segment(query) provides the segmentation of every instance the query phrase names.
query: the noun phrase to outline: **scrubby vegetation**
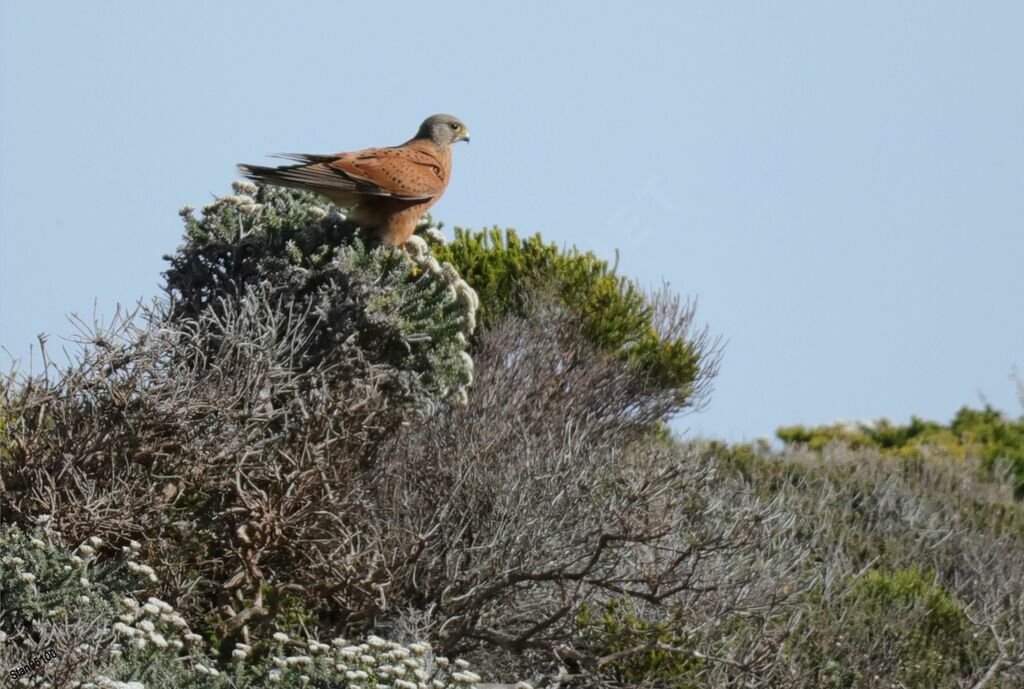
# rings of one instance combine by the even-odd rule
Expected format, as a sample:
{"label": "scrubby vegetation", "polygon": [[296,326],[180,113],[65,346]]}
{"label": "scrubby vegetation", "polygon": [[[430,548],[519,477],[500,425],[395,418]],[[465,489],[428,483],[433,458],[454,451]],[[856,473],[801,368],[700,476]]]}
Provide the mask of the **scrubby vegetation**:
{"label": "scrubby vegetation", "polygon": [[680,441],[664,433],[665,421],[706,401],[718,361],[716,341],[694,323],[694,305],[664,292],[648,295],[593,255],[506,233],[459,231],[449,245],[435,226],[425,225],[406,251],[370,245],[335,210],[303,192],[241,186],[201,211],[185,210],[186,242],[169,261],[167,296],[105,327],[83,327],[80,355],[71,365],[6,379],[0,388],[0,467],[2,474],[0,657],[9,671],[49,648],[57,657],[26,672],[21,684],[56,687],[428,687],[525,680],[535,687],[1017,687],[1024,677],[1024,506],[993,473],[982,442],[957,451],[893,452],[879,444],[794,439],[783,448]]}
{"label": "scrubby vegetation", "polygon": [[804,445],[819,451],[831,444],[840,444],[853,448],[873,448],[889,456],[926,458],[940,453],[954,459],[975,458],[982,460],[982,467],[989,475],[1010,480],[1013,484],[1018,498],[1024,498],[1024,416],[1014,419],[1005,417],[1002,412],[987,406],[980,410],[963,407],[948,425],[914,418],[906,425],[894,424],[884,419],[873,422],[839,423],[816,427],[792,426],[779,429],[777,434],[780,440],[790,445]]}

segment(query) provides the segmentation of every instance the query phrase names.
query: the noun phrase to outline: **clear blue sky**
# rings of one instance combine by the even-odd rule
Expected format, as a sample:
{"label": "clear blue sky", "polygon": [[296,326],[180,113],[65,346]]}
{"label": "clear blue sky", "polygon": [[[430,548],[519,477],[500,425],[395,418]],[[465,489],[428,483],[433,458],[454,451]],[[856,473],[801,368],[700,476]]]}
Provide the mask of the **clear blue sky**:
{"label": "clear blue sky", "polygon": [[814,2],[509,2],[501,9],[468,2],[60,2],[2,0],[0,19],[0,342],[15,358],[26,355],[37,332],[68,335],[67,312],[111,314],[115,305],[158,293],[162,260],[181,240],[177,209],[228,192],[236,163],[279,151],[325,152],[401,142],[432,112],[452,112],[468,123],[474,139],[457,150],[453,182],[434,214],[450,226],[511,226],[611,256],[620,249],[620,269],[650,286],[667,279],[676,290],[700,297],[700,317],[729,342],[710,410],[682,421],[691,431],[735,440],[769,434],[780,424],[916,414],[943,420],[981,396],[1017,416],[1021,410],[1009,375],[1024,353],[1024,2]]}

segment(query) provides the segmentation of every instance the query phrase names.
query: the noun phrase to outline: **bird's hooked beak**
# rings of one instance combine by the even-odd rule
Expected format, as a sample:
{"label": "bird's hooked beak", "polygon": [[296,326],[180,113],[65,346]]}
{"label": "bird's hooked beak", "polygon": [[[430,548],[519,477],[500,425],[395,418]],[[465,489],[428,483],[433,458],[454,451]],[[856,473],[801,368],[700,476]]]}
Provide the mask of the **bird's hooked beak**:
{"label": "bird's hooked beak", "polygon": [[470,135],[467,129],[463,128],[463,132],[459,137],[457,140],[461,140],[466,142],[469,143],[470,139]]}

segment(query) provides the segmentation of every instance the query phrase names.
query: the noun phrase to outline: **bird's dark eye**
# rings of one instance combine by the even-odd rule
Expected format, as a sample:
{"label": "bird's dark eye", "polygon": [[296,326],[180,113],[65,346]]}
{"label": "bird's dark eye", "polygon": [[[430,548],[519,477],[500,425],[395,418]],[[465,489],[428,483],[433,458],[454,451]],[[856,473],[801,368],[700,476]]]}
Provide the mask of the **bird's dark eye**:
{"label": "bird's dark eye", "polygon": [[456,130],[460,129],[460,125],[456,123],[450,123],[450,125],[451,129]]}

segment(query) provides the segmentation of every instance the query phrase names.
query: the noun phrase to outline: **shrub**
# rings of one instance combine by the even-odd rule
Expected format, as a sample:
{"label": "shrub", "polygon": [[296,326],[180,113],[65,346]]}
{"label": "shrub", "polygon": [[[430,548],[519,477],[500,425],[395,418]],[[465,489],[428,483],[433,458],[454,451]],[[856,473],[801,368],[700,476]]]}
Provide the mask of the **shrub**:
{"label": "shrub", "polygon": [[789,649],[790,657],[823,686],[836,688],[905,686],[910,689],[962,686],[995,650],[991,640],[974,632],[962,605],[930,575],[913,566],[889,573],[873,570],[861,577],[852,578],[845,589],[827,597],[818,592],[814,593],[815,605],[794,632],[794,638],[801,640]]}
{"label": "shrub", "polygon": [[889,455],[910,458],[924,457],[937,450],[961,458],[971,456],[982,460],[982,467],[991,474],[1009,474],[1018,498],[1024,498],[1024,417],[1015,420],[990,407],[978,410],[965,407],[958,411],[951,423],[945,425],[913,417],[907,425],[897,425],[883,419],[872,423],[839,423],[815,427],[794,426],[780,428],[776,434],[784,443],[805,445],[818,452],[833,442],[856,448],[876,448]]}
{"label": "shrub", "polygon": [[238,182],[233,196],[224,197],[205,207],[198,219],[191,208],[183,209],[186,242],[170,260],[166,289],[172,300],[168,316],[173,321],[193,321],[208,311],[219,314],[252,291],[259,291],[267,309],[303,320],[302,347],[294,351],[298,358],[285,362],[291,369],[306,370],[321,364],[325,358],[344,359],[346,349],[355,345],[369,362],[387,365],[403,375],[397,385],[422,397],[457,397],[470,380],[472,369],[464,350],[475,326],[477,296],[450,266],[441,264],[423,250],[411,254],[388,247],[368,247],[358,238],[354,227],[310,193]]}
{"label": "shrub", "polygon": [[116,548],[133,538],[143,543],[143,558],[161,571],[161,595],[175,599],[195,619],[206,619],[215,638],[231,639],[243,624],[267,624],[295,598],[349,624],[366,626],[379,608],[379,591],[361,580],[380,566],[375,549],[359,554],[374,502],[368,487],[377,443],[404,424],[418,421],[465,398],[473,364],[465,349],[474,324],[475,295],[450,267],[440,265],[425,251],[410,254],[388,247],[365,247],[336,216],[316,208],[307,194],[269,189],[252,190],[240,183],[235,190],[255,195],[220,198],[196,218],[186,210],[187,240],[167,271],[170,302],[159,301],[102,329],[83,328],[80,356],[62,371],[50,362],[42,375],[6,381],[0,388],[6,416],[1,510],[5,522],[26,523],[34,514],[51,513],[71,539],[96,534]]}
{"label": "shrub", "polygon": [[632,280],[617,274],[613,268],[590,252],[582,252],[574,248],[566,251],[544,241],[539,234],[521,239],[514,230],[473,232],[456,228],[454,242],[433,247],[440,260],[450,261],[480,295],[480,321],[485,327],[498,322],[506,315],[524,316],[528,310],[531,296],[542,290],[556,295],[561,306],[570,310],[581,320],[583,334],[590,343],[626,362],[656,384],[677,394],[679,407],[699,407],[705,400],[717,369],[718,342],[710,339],[706,330],[695,329],[693,321],[695,305],[689,302],[683,306],[665,290],[652,295],[645,294]]}
{"label": "shrub", "polygon": [[[94,536],[72,551],[62,546],[48,519],[39,520],[46,525],[27,534],[18,527],[6,526],[0,533],[0,568],[4,606],[0,613],[0,663],[21,685],[57,689],[143,689],[147,687],[191,687],[197,689],[255,689],[273,686],[288,689],[310,686],[349,686],[349,682],[414,688],[426,683],[438,689],[451,689],[480,680],[462,659],[450,664],[446,658],[432,655],[430,645],[416,642],[405,645],[371,636],[358,643],[338,637],[326,643],[304,636],[297,638],[281,631],[236,643],[219,659],[172,605],[158,598],[141,595],[157,579],[152,571],[133,561],[138,545],[125,546],[123,556],[98,557],[96,550],[103,542]],[[24,668],[34,658],[43,660]]]}

